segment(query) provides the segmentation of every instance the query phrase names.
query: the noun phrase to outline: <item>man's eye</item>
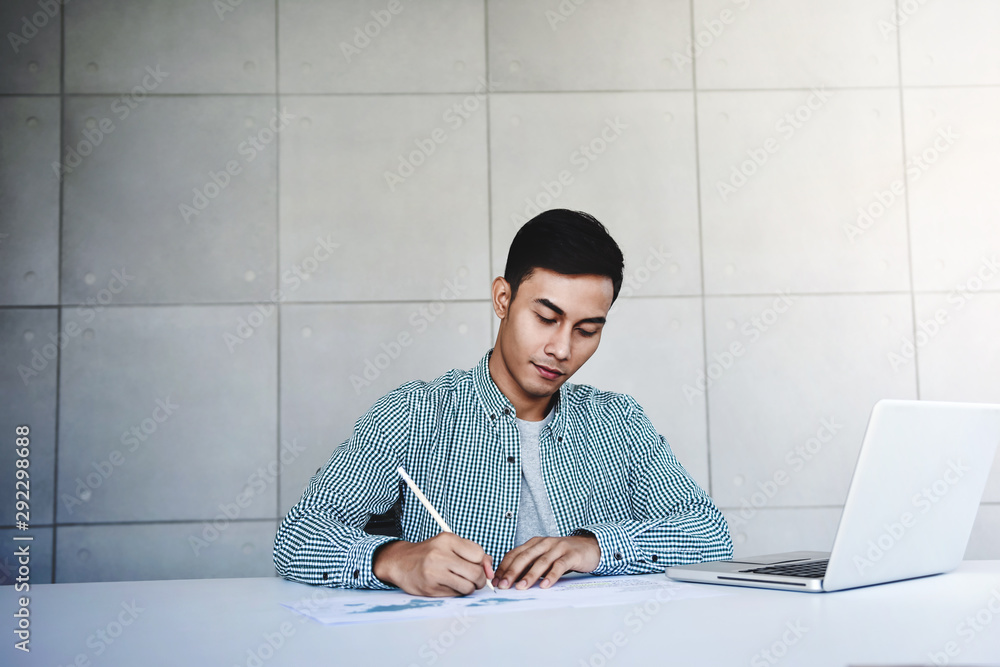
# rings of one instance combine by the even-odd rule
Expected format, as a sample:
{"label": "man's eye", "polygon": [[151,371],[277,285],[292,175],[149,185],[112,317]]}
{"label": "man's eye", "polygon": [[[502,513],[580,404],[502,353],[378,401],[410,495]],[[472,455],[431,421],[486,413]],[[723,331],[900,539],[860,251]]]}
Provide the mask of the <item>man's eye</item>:
{"label": "man's eye", "polygon": [[585,337],[593,337],[598,332],[594,331],[590,331],[581,329],[577,330]]}
{"label": "man's eye", "polygon": [[546,318],[536,313],[537,317],[543,322],[548,324],[552,324],[556,321],[553,319]]}

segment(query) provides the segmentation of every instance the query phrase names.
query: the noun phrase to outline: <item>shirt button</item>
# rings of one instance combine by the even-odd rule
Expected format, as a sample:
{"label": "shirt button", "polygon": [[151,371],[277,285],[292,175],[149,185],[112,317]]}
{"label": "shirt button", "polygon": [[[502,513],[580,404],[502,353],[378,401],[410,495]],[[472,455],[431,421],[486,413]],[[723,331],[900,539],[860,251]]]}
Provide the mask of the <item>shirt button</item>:
{"label": "shirt button", "polygon": [[323,575],[322,577],[324,581],[328,580],[328,573],[323,573]]}
{"label": "shirt button", "polygon": [[508,456],[507,458],[507,462],[510,463],[514,463],[515,461],[515,457],[511,456]]}
{"label": "shirt button", "polygon": [[509,408],[504,408],[503,413],[504,411],[504,414],[509,416],[511,412]]}
{"label": "shirt button", "polygon": [[513,518],[513,512],[511,511],[509,511],[505,513],[505,518],[509,518],[507,519]]}
{"label": "shirt button", "polygon": [[657,562],[658,557],[654,553],[651,558],[652,562]]}
{"label": "shirt button", "polygon": [[491,414],[490,416],[491,420],[495,420],[496,418],[496,414]]}
{"label": "shirt button", "polygon": [[560,435],[558,438],[557,436],[557,441],[560,442],[564,441],[563,440],[563,439]]}
{"label": "shirt button", "polygon": [[621,554],[616,552],[614,555],[616,560],[620,560],[622,559],[622,555]]}
{"label": "shirt button", "polygon": [[360,574],[360,571],[356,569],[353,573],[353,577],[356,579],[358,579]]}

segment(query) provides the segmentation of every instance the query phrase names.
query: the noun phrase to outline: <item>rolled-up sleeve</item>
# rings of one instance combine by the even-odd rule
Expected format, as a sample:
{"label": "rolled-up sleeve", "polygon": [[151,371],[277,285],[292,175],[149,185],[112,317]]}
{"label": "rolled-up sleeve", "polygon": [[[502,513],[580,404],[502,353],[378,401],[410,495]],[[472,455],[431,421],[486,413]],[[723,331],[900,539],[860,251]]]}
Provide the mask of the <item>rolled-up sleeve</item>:
{"label": "rolled-up sleeve", "polygon": [[299,502],[291,508],[280,524],[274,543],[274,564],[279,576],[299,582],[345,588],[391,589],[396,588],[376,578],[372,569],[373,554],[378,547],[397,538],[367,534],[363,529],[371,515],[386,513],[399,496],[399,479],[396,470],[401,460],[401,453],[395,443],[405,442],[406,406],[400,395],[394,392],[383,397],[356,423],[351,437],[335,449],[327,463],[312,477]]}
{"label": "rolled-up sleeve", "polygon": [[594,535],[601,549],[600,563],[593,573],[603,575],[640,574],[664,571],[668,566],[731,558],[733,551],[732,541],[725,519],[710,497],[690,476],[673,454],[666,440],[657,433],[647,416],[633,399],[629,399],[630,407],[625,432],[632,455],[629,464],[630,505],[633,509],[633,519],[580,526],[572,535]]}

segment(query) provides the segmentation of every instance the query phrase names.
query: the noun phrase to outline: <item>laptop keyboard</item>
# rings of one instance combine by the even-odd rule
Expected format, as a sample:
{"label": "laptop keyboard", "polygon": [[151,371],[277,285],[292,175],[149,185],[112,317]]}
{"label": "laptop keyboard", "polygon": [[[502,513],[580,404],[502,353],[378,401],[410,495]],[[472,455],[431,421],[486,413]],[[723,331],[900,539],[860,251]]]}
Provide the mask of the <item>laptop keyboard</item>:
{"label": "laptop keyboard", "polygon": [[749,573],[775,575],[811,578],[822,578],[825,574],[829,559],[828,559],[774,565],[746,570],[742,570],[743,573]]}

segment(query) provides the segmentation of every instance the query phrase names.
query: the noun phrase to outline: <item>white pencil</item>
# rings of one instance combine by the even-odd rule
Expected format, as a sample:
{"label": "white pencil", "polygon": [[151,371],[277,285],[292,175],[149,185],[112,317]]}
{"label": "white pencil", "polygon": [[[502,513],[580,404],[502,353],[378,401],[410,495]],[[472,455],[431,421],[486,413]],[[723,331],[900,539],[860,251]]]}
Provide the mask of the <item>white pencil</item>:
{"label": "white pencil", "polygon": [[[420,501],[428,511],[438,524],[442,531],[451,533],[453,531],[449,528],[444,520],[432,505],[405,470],[400,466],[397,471]],[[487,579],[486,585],[495,592],[495,589],[489,579]]]}

